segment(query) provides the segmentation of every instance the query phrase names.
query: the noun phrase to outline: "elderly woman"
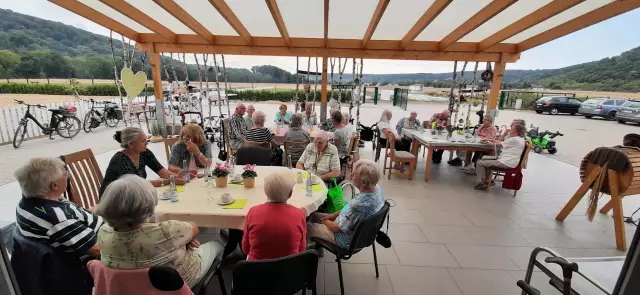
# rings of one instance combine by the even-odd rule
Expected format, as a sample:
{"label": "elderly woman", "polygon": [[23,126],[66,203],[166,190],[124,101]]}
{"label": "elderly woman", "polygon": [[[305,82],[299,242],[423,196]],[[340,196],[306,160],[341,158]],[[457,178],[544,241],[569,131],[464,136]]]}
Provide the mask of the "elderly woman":
{"label": "elderly woman", "polygon": [[486,140],[487,143],[501,149],[501,152],[497,159],[482,159],[477,161],[476,166],[476,171],[478,183],[474,188],[478,190],[483,190],[487,189],[487,176],[488,178],[487,171],[490,168],[494,168],[506,169],[515,168],[519,163],[525,148],[525,137],[526,129],[525,125],[518,124],[519,120],[514,120],[509,131],[509,138],[503,141],[492,139]]}
{"label": "elderly woman", "polygon": [[56,158],[32,158],[15,172],[15,176],[22,190],[22,198],[19,202],[16,212],[17,227],[22,235],[48,245],[62,252],[72,253],[79,258],[87,255],[95,257],[100,256],[100,249],[97,243],[97,233],[103,222],[101,217],[67,200],[62,195],[66,192],[68,175],[64,162]]}
{"label": "elderly woman", "polygon": [[275,117],[275,121],[278,123],[285,124],[290,124],[292,113],[287,111],[287,107],[286,104],[281,104],[279,108],[280,111],[276,113]]}
{"label": "elderly woman", "polygon": [[315,237],[323,239],[335,244],[343,248],[349,248],[354,232],[359,222],[365,218],[379,211],[384,206],[384,198],[381,189],[376,185],[381,177],[381,169],[379,165],[371,160],[361,159],[354,164],[352,175],[352,183],[359,189],[359,193],[350,200],[343,209],[332,214],[314,213],[311,216],[311,223],[307,224],[309,237]]}
{"label": "elderly woman", "polygon": [[311,104],[306,104],[305,107],[305,112],[303,113],[302,120],[302,124],[309,127],[313,126],[317,124],[317,118],[315,113],[313,112]]}
{"label": "elderly woman", "polygon": [[297,113],[292,115],[290,127],[284,136],[284,143],[290,143],[294,142],[294,144],[290,144],[284,145],[293,150],[286,150],[286,154],[291,157],[292,164],[290,165],[295,166],[295,165],[302,154],[301,150],[303,150],[309,143],[311,141],[309,133],[306,130],[302,129],[303,114]]}
{"label": "elderly woman", "polygon": [[150,183],[135,175],[127,175],[110,184],[105,191],[96,213],[104,218],[106,224],[102,226],[98,234],[98,241],[101,248],[101,260],[105,266],[115,269],[135,269],[148,268],[154,266],[168,266],[176,269],[186,283],[191,287],[201,280],[211,266],[221,260],[223,246],[216,242],[209,242],[202,245],[195,239],[199,231],[195,223],[169,220],[158,223],[152,223],[148,221],[154,214],[154,209],[158,202],[157,191]]}
{"label": "elderly woman", "polygon": [[282,151],[276,141],[274,136],[269,128],[264,127],[265,119],[265,115],[263,111],[258,111],[253,114],[253,120],[254,124],[253,127],[246,132],[246,140],[251,142],[262,143],[268,144],[272,150],[271,161],[277,165],[282,165]]}
{"label": "elderly woman", "polygon": [[197,167],[202,168],[212,163],[211,144],[206,138],[204,132],[200,126],[195,124],[191,124],[182,128],[180,135],[180,141],[173,145],[171,152],[171,156],[169,160],[169,171],[176,173],[180,173],[183,168],[182,166],[185,159],[189,165],[193,159]]}
{"label": "elderly woman", "polygon": [[[112,182],[124,175],[129,174],[134,174],[143,178],[147,178],[146,167],[148,166],[153,171],[160,176],[161,179],[151,180],[151,184],[157,187],[169,184],[169,179],[170,175],[177,175],[164,168],[159,162],[153,153],[147,149],[147,140],[146,135],[143,130],[137,127],[128,127],[115,133],[114,138],[120,145],[123,149],[117,152],[111,159],[106,171],[100,190],[100,195],[102,195],[106,187]],[[185,180],[181,178],[176,178],[176,184],[186,184]]]}
{"label": "elderly woman", "polygon": [[322,180],[326,182],[330,181],[332,177],[339,177],[341,173],[339,157],[337,147],[329,143],[328,133],[321,131],[316,134],[313,142],[306,147],[302,155],[296,164],[296,168],[306,170],[319,176]]}
{"label": "elderly woman", "polygon": [[[450,111],[447,109],[443,110],[443,111],[436,113],[432,116],[428,122],[428,124],[431,128],[435,122],[435,127],[445,127],[447,126],[450,115]],[[432,157],[432,162],[435,164],[440,164],[442,159],[442,157],[444,150],[434,150]]]}
{"label": "elderly woman", "polygon": [[274,172],[265,177],[264,184],[264,191],[267,197],[267,203],[251,207],[246,218],[242,247],[243,252],[248,256],[248,260],[257,260],[278,258],[306,251],[306,213],[302,210],[286,203],[292,195],[295,182],[290,170],[282,169]]}
{"label": "elderly woman", "polygon": [[379,143],[382,147],[386,146],[387,138],[385,132],[390,132],[394,134],[395,138],[395,149],[399,151],[410,151],[410,141],[408,145],[407,142],[402,140],[401,138],[394,130],[391,126],[390,121],[392,117],[392,113],[389,109],[385,109],[382,114],[377,124],[378,129],[380,133],[380,139]]}
{"label": "elderly woman", "polygon": [[[493,116],[488,114],[483,117],[483,122],[481,126],[477,129],[476,134],[481,140],[495,139],[497,134],[497,130],[493,123],[494,123]],[[464,172],[471,173],[475,173],[475,168],[471,165],[487,153],[481,152],[475,152],[470,163],[466,163],[465,162],[466,166],[462,168]],[[456,158],[448,162],[449,164],[454,166],[458,166],[462,164],[462,159],[466,157],[466,151],[459,151]]]}

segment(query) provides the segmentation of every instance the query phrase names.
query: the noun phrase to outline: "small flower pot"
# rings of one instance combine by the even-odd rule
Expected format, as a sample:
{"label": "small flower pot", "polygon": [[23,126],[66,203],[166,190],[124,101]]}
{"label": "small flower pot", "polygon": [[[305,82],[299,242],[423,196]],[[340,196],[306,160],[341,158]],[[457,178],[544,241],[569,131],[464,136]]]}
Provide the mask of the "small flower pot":
{"label": "small flower pot", "polygon": [[255,178],[247,177],[249,178],[243,178],[243,183],[245,188],[253,188],[255,184]]}
{"label": "small flower pot", "polygon": [[216,177],[215,180],[216,186],[219,188],[223,188],[227,187],[228,181],[228,176],[223,176],[225,177]]}

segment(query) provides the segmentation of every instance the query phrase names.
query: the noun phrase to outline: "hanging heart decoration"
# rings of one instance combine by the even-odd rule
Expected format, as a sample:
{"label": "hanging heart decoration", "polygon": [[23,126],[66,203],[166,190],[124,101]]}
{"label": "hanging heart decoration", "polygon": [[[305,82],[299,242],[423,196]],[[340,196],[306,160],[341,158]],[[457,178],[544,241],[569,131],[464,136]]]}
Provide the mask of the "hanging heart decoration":
{"label": "hanging heart decoration", "polygon": [[131,68],[126,67],[122,69],[121,74],[121,78],[122,84],[126,92],[128,98],[133,98],[137,97],[144,89],[145,85],[147,81],[147,76],[145,72],[140,71],[134,74]]}

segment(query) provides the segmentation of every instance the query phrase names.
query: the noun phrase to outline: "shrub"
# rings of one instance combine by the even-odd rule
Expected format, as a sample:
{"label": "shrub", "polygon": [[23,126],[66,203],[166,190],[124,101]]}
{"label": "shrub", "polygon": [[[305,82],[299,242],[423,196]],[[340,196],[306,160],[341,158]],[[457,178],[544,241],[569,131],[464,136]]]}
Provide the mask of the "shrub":
{"label": "shrub", "polygon": [[[23,94],[34,94],[57,95],[73,95],[73,89],[71,85],[63,84],[38,84],[16,83],[0,83],[0,93]],[[85,85],[79,85],[76,89],[81,96],[118,96],[118,90],[114,84],[87,84]],[[153,86],[147,86],[147,91],[153,93]],[[122,94],[125,95],[126,91],[121,86]]]}
{"label": "shrub", "polygon": [[[289,102],[293,101],[296,93],[296,90],[280,90],[276,91],[270,90],[244,90],[240,91],[236,90],[228,90],[229,94],[236,94],[236,96],[231,97],[232,100],[253,101],[267,101],[271,100],[274,101]],[[351,95],[351,91],[342,91],[342,97],[341,102],[349,102]],[[298,95],[299,102],[305,101],[305,95],[301,90]],[[321,91],[316,91],[316,101],[321,102]],[[327,96],[330,101],[333,90],[329,90]],[[313,91],[309,95],[309,100],[313,101]],[[335,93],[336,99],[338,96],[338,92],[336,89]]]}

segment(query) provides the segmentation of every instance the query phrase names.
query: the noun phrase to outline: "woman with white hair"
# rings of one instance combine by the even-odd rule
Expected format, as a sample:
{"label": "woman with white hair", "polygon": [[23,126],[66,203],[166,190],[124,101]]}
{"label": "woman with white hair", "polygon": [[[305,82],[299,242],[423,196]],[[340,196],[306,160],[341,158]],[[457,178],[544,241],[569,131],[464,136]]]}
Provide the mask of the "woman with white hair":
{"label": "woman with white hair", "polygon": [[503,141],[492,139],[485,141],[489,144],[501,149],[500,155],[495,159],[482,159],[477,161],[476,166],[476,174],[479,182],[474,188],[478,190],[486,190],[488,185],[486,180],[490,180],[491,175],[487,175],[487,170],[491,168],[509,169],[517,167],[520,162],[525,146],[525,138],[526,129],[525,125],[518,123],[520,122],[525,123],[521,120],[513,120],[509,133],[509,138]]}
{"label": "woman with white hair", "polygon": [[221,260],[223,247],[220,243],[213,241],[201,245],[195,238],[199,231],[197,226],[194,222],[168,221],[157,223],[148,222],[154,213],[158,201],[157,196],[157,190],[147,181],[135,175],[126,175],[113,182],[106,188],[96,213],[104,218],[106,223],[100,230],[98,234],[98,241],[102,250],[101,255],[101,261],[105,266],[115,269],[136,269],[149,268],[153,266],[168,266],[176,269],[188,286],[192,287],[203,278],[210,267]]}
{"label": "woman with white hair", "polygon": [[[484,115],[482,124],[476,131],[476,136],[482,140],[486,140],[495,139],[497,134],[497,130],[494,124],[494,118],[489,114]],[[471,173],[475,174],[475,169],[472,164],[477,162],[477,160],[487,153],[484,152],[475,152],[472,158],[471,163],[465,163],[466,166],[462,168],[464,172],[471,174]],[[466,151],[458,151],[456,158],[447,162],[451,165],[456,166],[460,166],[462,163],[462,159],[466,157]]]}
{"label": "woman with white hair", "polygon": [[79,258],[86,255],[95,257],[100,256],[100,249],[97,243],[97,232],[103,222],[101,217],[67,200],[62,195],[66,192],[68,174],[64,162],[55,158],[32,158],[15,172],[15,176],[22,190],[22,197],[16,209],[17,228],[21,234],[27,238],[46,244],[59,251],[71,253]]}
{"label": "woman with white hair", "polygon": [[313,142],[308,145],[305,149],[297,163],[296,168],[308,171],[319,176],[323,181],[328,182],[334,177],[338,178],[341,174],[341,169],[338,151],[335,145],[328,142],[329,140],[328,134],[324,131],[318,131],[315,136]]}
{"label": "woman with white hair", "polygon": [[247,214],[242,242],[242,249],[248,260],[258,260],[278,258],[306,251],[306,215],[304,211],[286,203],[293,193],[295,181],[290,171],[285,169],[280,169],[265,177],[264,190],[267,199],[266,203],[252,207]]}
{"label": "woman with white hair", "polygon": [[332,214],[316,213],[311,214],[311,222],[307,224],[309,237],[315,237],[323,239],[342,247],[348,249],[350,245],[354,232],[359,222],[365,218],[379,211],[383,206],[385,201],[381,189],[376,185],[382,176],[380,165],[370,160],[362,159],[354,163],[352,175],[352,184],[358,188],[359,193],[350,200],[343,209]]}
{"label": "woman with white hair", "polygon": [[261,111],[256,111],[253,115],[253,120],[254,124],[251,129],[246,132],[246,140],[249,141],[259,143],[265,143],[269,145],[272,150],[271,157],[271,161],[277,165],[282,165],[282,151],[276,141],[274,135],[269,128],[264,127],[265,122],[266,118],[265,113]]}
{"label": "woman with white hair", "polygon": [[185,180],[181,178],[180,174],[175,174],[164,168],[159,162],[153,153],[147,149],[147,140],[146,135],[143,130],[137,127],[128,127],[120,131],[116,131],[114,138],[120,145],[122,150],[117,152],[111,159],[106,171],[100,191],[101,196],[108,185],[122,176],[128,174],[132,174],[137,175],[143,178],[147,178],[146,168],[147,166],[158,175],[160,179],[150,181],[152,185],[158,187],[169,184],[170,175],[176,175],[176,184],[186,184]]}
{"label": "woman with white hair", "polygon": [[382,147],[386,146],[387,138],[385,132],[390,132],[394,134],[395,138],[395,150],[402,151],[410,151],[410,141],[407,145],[395,131],[393,127],[391,126],[390,121],[392,117],[392,113],[389,109],[385,109],[382,114],[379,121],[378,120],[377,125],[380,135],[379,133],[380,138],[379,143]]}

